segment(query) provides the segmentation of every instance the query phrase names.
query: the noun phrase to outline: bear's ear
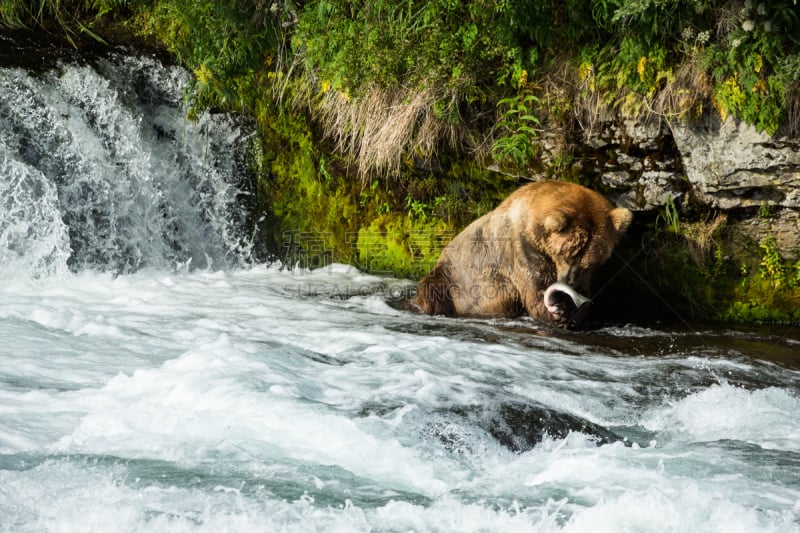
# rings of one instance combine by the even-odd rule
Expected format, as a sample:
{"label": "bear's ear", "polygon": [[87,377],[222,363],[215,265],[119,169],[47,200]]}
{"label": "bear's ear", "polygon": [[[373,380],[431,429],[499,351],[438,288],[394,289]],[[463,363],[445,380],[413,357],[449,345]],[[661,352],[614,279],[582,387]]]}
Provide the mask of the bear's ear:
{"label": "bear's ear", "polygon": [[632,221],[633,214],[629,209],[620,207],[610,210],[610,217],[615,230],[618,237],[621,237],[626,232]]}
{"label": "bear's ear", "polygon": [[562,212],[557,210],[549,213],[543,222],[543,226],[548,233],[559,232],[563,231],[566,227],[568,222],[566,215]]}

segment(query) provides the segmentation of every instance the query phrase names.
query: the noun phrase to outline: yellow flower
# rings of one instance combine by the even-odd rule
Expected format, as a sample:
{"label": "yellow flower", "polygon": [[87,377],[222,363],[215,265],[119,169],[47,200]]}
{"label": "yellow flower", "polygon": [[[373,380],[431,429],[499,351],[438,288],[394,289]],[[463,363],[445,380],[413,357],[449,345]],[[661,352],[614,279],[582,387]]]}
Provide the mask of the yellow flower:
{"label": "yellow flower", "polygon": [[521,72],[518,85],[519,88],[524,87],[527,82],[528,75],[527,70],[523,69]]}
{"label": "yellow flower", "polygon": [[578,74],[581,81],[585,81],[588,77],[592,75],[593,66],[590,62],[584,62],[579,65],[578,70]]}
{"label": "yellow flower", "polygon": [[637,72],[641,81],[646,84],[645,75],[645,70],[647,62],[647,56],[641,56],[638,62],[637,67]]}
{"label": "yellow flower", "polygon": [[194,73],[199,83],[203,85],[208,85],[213,77],[213,75],[209,68],[204,64],[194,70]]}
{"label": "yellow flower", "polygon": [[768,90],[767,84],[766,84],[765,80],[758,80],[754,85],[752,89],[753,92],[764,94],[767,94]]}
{"label": "yellow flower", "polygon": [[589,62],[584,62],[579,65],[578,69],[578,73],[579,77],[582,82],[587,82],[587,87],[590,92],[594,92],[595,88],[593,65]]}

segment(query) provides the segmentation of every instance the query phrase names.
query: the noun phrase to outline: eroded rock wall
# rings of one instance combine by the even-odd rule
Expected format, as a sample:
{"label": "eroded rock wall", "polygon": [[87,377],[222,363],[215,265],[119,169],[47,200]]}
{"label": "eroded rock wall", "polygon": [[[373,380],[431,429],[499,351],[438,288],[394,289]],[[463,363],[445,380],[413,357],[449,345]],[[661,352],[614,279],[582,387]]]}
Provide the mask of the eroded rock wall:
{"label": "eroded rock wall", "polygon": [[[662,210],[668,203],[729,214],[729,229],[758,243],[772,235],[785,259],[796,260],[800,249],[800,139],[786,134],[771,136],[731,117],[724,121],[709,115],[696,122],[669,122],[663,119],[606,121],[589,132],[585,131],[572,149],[581,171],[601,183],[611,201],[636,211]],[[558,156],[559,144],[546,137],[542,154],[546,164]]]}

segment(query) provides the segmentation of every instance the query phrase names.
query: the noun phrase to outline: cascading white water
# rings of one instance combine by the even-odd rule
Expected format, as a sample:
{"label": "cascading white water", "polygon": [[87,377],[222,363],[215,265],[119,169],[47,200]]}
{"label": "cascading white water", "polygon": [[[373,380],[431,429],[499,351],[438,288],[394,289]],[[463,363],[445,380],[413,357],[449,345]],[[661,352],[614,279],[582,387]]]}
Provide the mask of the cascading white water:
{"label": "cascading white water", "polygon": [[35,276],[87,268],[125,273],[145,267],[173,267],[187,263],[200,268],[231,266],[246,258],[250,250],[243,226],[247,213],[237,204],[244,169],[241,155],[246,144],[243,132],[228,115],[203,113],[196,122],[187,121],[183,92],[189,76],[180,68],[165,66],[152,58],[116,55],[87,64],[63,62],[59,68],[35,74],[18,68],[0,70],[0,273],[27,271]]}

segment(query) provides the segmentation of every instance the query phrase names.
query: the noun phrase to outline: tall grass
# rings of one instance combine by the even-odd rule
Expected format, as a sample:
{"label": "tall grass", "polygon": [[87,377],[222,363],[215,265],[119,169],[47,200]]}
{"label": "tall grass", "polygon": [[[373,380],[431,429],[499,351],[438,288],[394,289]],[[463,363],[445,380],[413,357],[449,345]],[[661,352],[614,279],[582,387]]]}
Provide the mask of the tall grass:
{"label": "tall grass", "polygon": [[340,151],[348,155],[355,161],[358,174],[365,182],[371,174],[387,176],[395,175],[400,168],[404,157],[415,155],[424,158],[434,156],[439,148],[446,146],[461,146],[467,142],[468,132],[463,122],[448,122],[437,113],[437,104],[456,97],[440,87],[425,87],[412,91],[397,88],[389,89],[373,87],[356,97],[349,97],[340,91],[328,90],[311,110],[322,126],[325,135],[335,141]]}
{"label": "tall grass", "polygon": [[41,28],[59,30],[74,45],[77,35],[84,34],[96,40],[103,40],[91,30],[88,22],[128,4],[127,0],[0,0],[0,27],[16,29],[26,29]]}

